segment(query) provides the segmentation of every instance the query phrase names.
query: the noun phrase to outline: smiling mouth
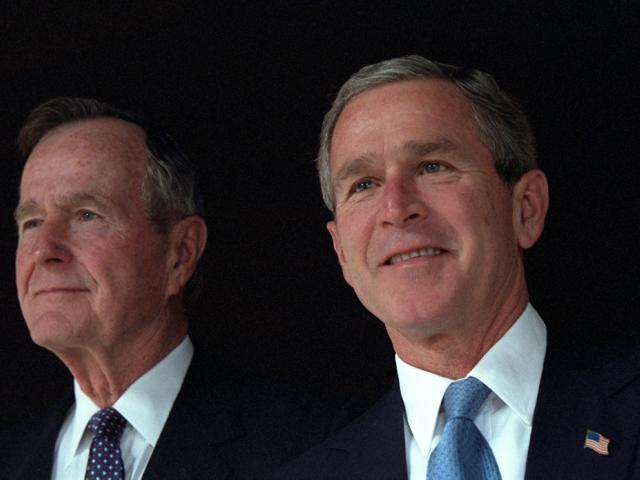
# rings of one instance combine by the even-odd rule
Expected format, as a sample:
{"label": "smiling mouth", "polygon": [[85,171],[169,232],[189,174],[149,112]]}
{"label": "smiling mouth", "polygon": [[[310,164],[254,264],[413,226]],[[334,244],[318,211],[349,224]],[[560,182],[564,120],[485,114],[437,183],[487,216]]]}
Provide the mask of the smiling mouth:
{"label": "smiling mouth", "polygon": [[443,249],[437,248],[430,247],[432,248],[424,248],[390,257],[385,263],[385,265],[394,265],[414,258],[421,257],[435,257],[441,255],[447,251]]}

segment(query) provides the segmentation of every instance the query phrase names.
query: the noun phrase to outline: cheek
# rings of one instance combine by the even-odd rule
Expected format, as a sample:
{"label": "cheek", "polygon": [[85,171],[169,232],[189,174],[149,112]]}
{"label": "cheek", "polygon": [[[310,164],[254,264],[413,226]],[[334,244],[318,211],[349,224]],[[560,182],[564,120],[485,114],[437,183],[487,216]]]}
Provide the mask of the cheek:
{"label": "cheek", "polygon": [[432,225],[441,224],[443,229],[450,229],[446,237],[451,240],[453,249],[458,252],[462,261],[468,264],[478,260],[484,249],[491,248],[492,240],[492,232],[501,221],[488,203],[487,199],[470,188],[459,188],[432,201]]}
{"label": "cheek", "polygon": [[350,265],[356,266],[362,262],[366,262],[367,250],[369,248],[372,228],[364,215],[352,214],[345,217],[342,224],[341,235],[341,243],[346,262]]}
{"label": "cheek", "polygon": [[74,249],[74,261],[73,269],[75,273],[84,277],[87,283],[92,284],[92,288],[101,297],[108,297],[127,284],[126,279],[138,260],[139,254],[131,245],[125,245],[115,239],[107,239],[103,242],[96,242],[94,237],[92,242],[87,242],[83,247]]}
{"label": "cheek", "polygon": [[484,258],[492,258],[498,256],[504,256],[515,244],[512,217],[509,200],[505,198],[471,196],[457,225],[462,229],[464,240],[471,249],[475,251],[475,254]]}
{"label": "cheek", "polygon": [[26,289],[27,278],[29,273],[33,269],[32,262],[29,261],[29,257],[25,248],[19,246],[16,252],[15,266],[16,278],[16,285],[20,299],[23,295],[23,294]]}
{"label": "cheek", "polygon": [[125,242],[121,242],[102,249],[93,249],[91,263],[87,266],[91,273],[98,277],[96,280],[105,282],[113,289],[120,291],[122,295],[130,295],[138,297],[152,291],[156,290],[158,285],[162,285],[165,280],[165,273],[166,253],[162,245],[148,237],[141,238],[130,238]]}

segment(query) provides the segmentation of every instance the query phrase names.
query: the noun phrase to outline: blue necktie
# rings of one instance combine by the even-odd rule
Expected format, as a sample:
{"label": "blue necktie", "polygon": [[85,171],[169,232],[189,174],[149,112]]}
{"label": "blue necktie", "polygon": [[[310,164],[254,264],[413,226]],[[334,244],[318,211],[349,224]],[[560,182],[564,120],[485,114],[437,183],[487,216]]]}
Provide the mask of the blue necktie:
{"label": "blue necktie", "polygon": [[480,407],[490,393],[490,389],[477,379],[472,376],[464,380],[452,383],[447,389],[444,396],[444,404],[446,420],[444,431],[439,444],[432,453],[428,463],[427,480],[500,480],[501,476],[494,456],[487,442],[473,422]]}
{"label": "blue necktie", "polygon": [[124,467],[119,441],[127,422],[118,411],[112,408],[107,408],[99,411],[93,415],[88,423],[87,428],[93,436],[85,477],[85,480],[125,480]]}

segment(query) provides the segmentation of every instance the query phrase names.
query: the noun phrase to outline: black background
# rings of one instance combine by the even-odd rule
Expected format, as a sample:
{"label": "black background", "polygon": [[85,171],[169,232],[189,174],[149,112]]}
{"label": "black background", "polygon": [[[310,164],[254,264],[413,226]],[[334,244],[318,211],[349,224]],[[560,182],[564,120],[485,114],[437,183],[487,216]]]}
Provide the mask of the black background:
{"label": "black background", "polygon": [[322,205],[313,164],[321,119],[341,83],[361,65],[415,52],[432,59],[479,68],[492,73],[503,87],[520,98],[537,131],[540,163],[550,178],[551,208],[544,235],[526,258],[532,301],[553,330],[604,346],[614,337],[639,338],[638,295],[640,94],[640,19],[637,1],[553,2],[420,1],[412,2],[315,0],[266,2],[162,2],[64,2],[59,8],[50,3],[4,2],[0,19],[0,154],[3,164],[0,193],[0,246],[0,301],[3,307],[0,328],[0,423],[16,420],[31,410],[45,405],[68,384],[67,372],[54,356],[31,344],[15,298],[13,259],[16,237],[12,219],[20,171],[14,147],[15,135],[28,112],[43,100],[58,95],[94,97],[142,113],[164,126],[198,163],[206,197],[210,240],[204,261],[206,288],[192,323],[192,336],[199,347],[216,353],[223,363],[269,378],[278,378],[303,386],[354,391],[380,384],[393,372],[392,352],[383,327],[362,308],[342,278],[324,226],[330,215]]}

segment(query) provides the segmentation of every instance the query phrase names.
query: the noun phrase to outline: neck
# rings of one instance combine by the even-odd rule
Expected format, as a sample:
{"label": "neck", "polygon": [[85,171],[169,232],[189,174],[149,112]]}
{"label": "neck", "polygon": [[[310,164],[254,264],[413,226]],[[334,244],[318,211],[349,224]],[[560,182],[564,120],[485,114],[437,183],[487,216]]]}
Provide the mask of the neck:
{"label": "neck", "polygon": [[133,339],[129,339],[117,345],[111,345],[107,348],[98,347],[90,348],[81,347],[54,353],[65,363],[82,390],[95,404],[101,408],[111,407],[129,387],[134,382],[152,368],[176,347],[185,337],[187,333],[187,322],[184,318],[182,321],[169,322],[166,328],[159,329],[152,332],[146,332]]}
{"label": "neck", "polygon": [[528,301],[528,293],[523,281],[521,287],[515,290],[507,301],[496,307],[485,309],[484,315],[478,311],[474,313],[482,318],[474,318],[474,322],[450,322],[462,326],[453,330],[419,336],[388,327],[387,331],[397,354],[405,362],[415,367],[447,378],[456,379],[465,377],[496,342],[508,331],[525,309]]}

